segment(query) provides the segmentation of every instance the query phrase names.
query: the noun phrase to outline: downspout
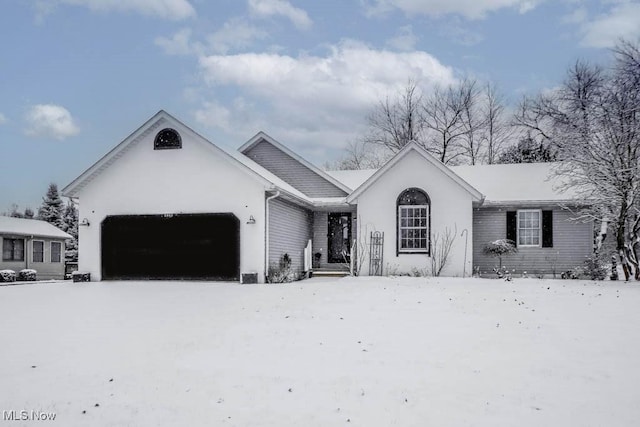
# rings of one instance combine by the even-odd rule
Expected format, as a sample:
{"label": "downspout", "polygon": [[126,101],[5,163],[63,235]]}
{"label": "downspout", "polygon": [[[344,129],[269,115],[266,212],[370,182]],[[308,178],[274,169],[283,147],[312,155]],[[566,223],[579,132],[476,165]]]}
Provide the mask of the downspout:
{"label": "downspout", "polygon": [[34,236],[32,235],[26,238],[25,251],[24,255],[25,259],[25,269],[29,269],[29,253],[32,253],[32,250],[29,249],[30,245],[28,244],[33,241]]}
{"label": "downspout", "polygon": [[275,194],[266,198],[265,205],[265,268],[264,273],[265,281],[268,276],[269,254],[269,202],[274,199],[282,195],[278,189]]}

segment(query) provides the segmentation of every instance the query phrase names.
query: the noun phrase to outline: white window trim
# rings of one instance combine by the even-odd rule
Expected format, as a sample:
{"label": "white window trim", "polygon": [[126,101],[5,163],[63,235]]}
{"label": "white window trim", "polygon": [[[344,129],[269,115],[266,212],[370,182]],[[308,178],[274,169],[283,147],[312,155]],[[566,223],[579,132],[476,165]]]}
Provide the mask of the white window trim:
{"label": "white window trim", "polygon": [[[400,254],[407,253],[405,254],[418,253],[429,253],[429,247],[430,243],[429,234],[430,233],[429,226],[429,216],[430,214],[429,209],[430,205],[398,205],[398,209],[397,213],[398,217],[397,242],[398,246],[398,253]],[[426,238],[427,248],[402,248],[402,236],[401,229],[402,231],[401,221],[402,217],[401,212],[403,208],[426,208],[426,225],[424,228],[426,229]],[[404,229],[422,229],[423,227],[408,227],[408,226]]]}
{"label": "white window trim", "polygon": [[[32,240],[32,245],[31,250],[32,254],[31,261],[34,263],[44,263],[45,261],[45,255],[46,251],[45,249],[46,245],[44,240]],[[37,242],[41,242],[42,244],[42,261],[36,261],[35,258],[35,243]]]}
{"label": "white window trim", "polygon": [[[3,253],[2,256],[2,261],[5,262],[24,262],[26,258],[27,260],[28,254],[28,249],[25,244],[27,244],[26,239],[17,237],[10,237],[6,236],[2,238],[2,249]],[[12,252],[12,258],[10,259],[4,259],[4,240],[22,240],[23,242],[23,255],[22,259],[13,259],[13,249]]]}
{"label": "white window trim", "polygon": [[[50,263],[62,263],[63,257],[64,257],[63,250],[63,244],[60,242],[51,241],[50,244],[50,250],[49,254],[50,254],[49,260],[50,258]],[[59,244],[60,246],[60,251],[59,256],[60,254],[60,260],[58,261],[54,261],[53,258],[53,245],[55,244]]]}
{"label": "white window trim", "polygon": [[[516,239],[516,247],[530,247],[534,248],[537,247],[542,247],[542,209],[523,209],[517,211],[516,222],[516,230],[517,234]],[[524,244],[520,244],[520,212],[524,213],[529,212],[537,212],[539,216],[538,244],[534,244],[528,245]]]}

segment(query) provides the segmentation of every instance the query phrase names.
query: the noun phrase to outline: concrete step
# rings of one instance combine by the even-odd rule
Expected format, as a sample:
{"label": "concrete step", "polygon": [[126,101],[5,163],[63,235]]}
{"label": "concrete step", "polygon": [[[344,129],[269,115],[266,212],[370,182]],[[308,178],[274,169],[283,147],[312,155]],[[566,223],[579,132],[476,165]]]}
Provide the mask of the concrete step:
{"label": "concrete step", "polygon": [[314,270],[312,273],[312,277],[344,277],[350,275],[349,271],[339,270]]}

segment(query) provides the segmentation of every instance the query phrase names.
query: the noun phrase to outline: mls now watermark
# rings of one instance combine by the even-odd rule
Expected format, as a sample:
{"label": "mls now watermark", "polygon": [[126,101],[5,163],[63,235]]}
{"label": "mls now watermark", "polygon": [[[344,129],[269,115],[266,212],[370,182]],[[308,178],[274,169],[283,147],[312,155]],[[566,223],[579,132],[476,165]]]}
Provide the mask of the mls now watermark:
{"label": "mls now watermark", "polygon": [[54,412],[48,412],[33,410],[3,410],[3,421],[51,421],[55,420],[57,414]]}

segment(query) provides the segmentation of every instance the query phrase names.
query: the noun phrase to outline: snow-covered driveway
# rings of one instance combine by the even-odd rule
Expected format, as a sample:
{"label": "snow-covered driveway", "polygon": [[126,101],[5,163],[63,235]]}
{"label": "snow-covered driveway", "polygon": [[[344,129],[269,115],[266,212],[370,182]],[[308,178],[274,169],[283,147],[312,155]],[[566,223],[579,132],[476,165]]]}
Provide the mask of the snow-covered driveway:
{"label": "snow-covered driveway", "polygon": [[31,411],[56,413],[56,422],[2,421],[1,425],[121,426],[637,426],[640,420],[640,285],[633,283],[536,280],[429,279],[403,278],[314,279],[286,285],[243,285],[219,283],[137,282],[68,283],[0,287],[0,410],[6,416],[34,415]]}

